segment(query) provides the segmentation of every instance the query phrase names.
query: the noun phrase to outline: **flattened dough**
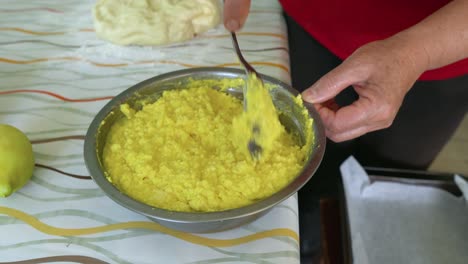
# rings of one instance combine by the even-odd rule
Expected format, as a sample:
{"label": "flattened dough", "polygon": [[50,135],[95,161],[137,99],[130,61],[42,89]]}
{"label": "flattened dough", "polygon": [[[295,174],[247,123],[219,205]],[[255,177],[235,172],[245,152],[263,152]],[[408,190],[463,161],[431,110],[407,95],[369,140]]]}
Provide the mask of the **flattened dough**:
{"label": "flattened dough", "polygon": [[219,0],[98,0],[93,9],[94,25],[96,33],[99,37],[110,42],[121,45],[159,45],[185,41],[191,39],[197,34],[204,32],[218,25],[220,21],[220,5]]}

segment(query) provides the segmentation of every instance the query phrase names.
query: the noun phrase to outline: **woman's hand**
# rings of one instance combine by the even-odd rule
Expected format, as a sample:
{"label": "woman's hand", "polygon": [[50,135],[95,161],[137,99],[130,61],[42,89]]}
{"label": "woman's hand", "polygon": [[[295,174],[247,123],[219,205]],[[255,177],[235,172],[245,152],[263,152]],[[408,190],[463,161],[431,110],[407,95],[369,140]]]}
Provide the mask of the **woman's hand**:
{"label": "woman's hand", "polygon": [[224,0],[224,24],[226,29],[233,32],[240,30],[243,26],[247,18],[249,12],[250,6],[250,0]]}
{"label": "woman's hand", "polygon": [[[427,61],[421,56],[414,56],[412,50],[402,46],[402,42],[396,37],[389,39],[370,43],[358,49],[340,65],[317,81],[314,85],[303,92],[303,99],[314,104],[325,124],[327,136],[335,142],[339,142],[355,138],[369,132],[389,127],[394,119],[401,105],[405,95],[425,69]],[[353,86],[360,98],[351,105],[339,108],[333,99],[337,94],[348,86]]]}
{"label": "woman's hand", "polygon": [[[352,139],[369,132],[390,126],[406,94],[413,84],[424,71],[438,68],[468,57],[468,0],[453,0],[443,7],[417,24],[387,39],[367,44],[358,49],[339,66],[324,76],[311,87],[303,93],[304,100],[314,103],[325,124],[329,138],[337,142]],[[331,100],[342,90],[351,84],[359,95],[359,99],[350,105],[339,109]]]}

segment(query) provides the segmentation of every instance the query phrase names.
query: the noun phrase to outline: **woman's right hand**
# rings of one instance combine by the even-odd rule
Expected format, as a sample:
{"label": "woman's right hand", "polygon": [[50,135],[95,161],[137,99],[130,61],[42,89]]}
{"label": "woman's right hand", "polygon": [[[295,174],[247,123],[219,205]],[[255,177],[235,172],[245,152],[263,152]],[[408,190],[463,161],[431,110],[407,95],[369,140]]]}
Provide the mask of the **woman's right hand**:
{"label": "woman's right hand", "polygon": [[224,0],[224,24],[225,28],[231,32],[236,32],[242,28],[247,18],[249,12],[251,0]]}

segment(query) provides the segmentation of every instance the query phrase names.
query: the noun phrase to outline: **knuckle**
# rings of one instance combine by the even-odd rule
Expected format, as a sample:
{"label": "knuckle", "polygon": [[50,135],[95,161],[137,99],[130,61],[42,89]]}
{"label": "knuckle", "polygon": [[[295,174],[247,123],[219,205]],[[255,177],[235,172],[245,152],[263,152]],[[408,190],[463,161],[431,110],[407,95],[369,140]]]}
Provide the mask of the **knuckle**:
{"label": "knuckle", "polygon": [[382,104],[378,109],[377,113],[376,120],[380,123],[385,127],[387,127],[391,125],[395,116],[397,111],[395,109],[392,104],[388,103],[384,104]]}
{"label": "knuckle", "polygon": [[384,123],[383,121],[382,128],[389,128],[393,123],[393,119],[387,119]]}
{"label": "knuckle", "polygon": [[327,132],[327,137],[332,141],[336,143],[337,143],[341,142],[340,138],[336,133],[330,132],[328,134]]}

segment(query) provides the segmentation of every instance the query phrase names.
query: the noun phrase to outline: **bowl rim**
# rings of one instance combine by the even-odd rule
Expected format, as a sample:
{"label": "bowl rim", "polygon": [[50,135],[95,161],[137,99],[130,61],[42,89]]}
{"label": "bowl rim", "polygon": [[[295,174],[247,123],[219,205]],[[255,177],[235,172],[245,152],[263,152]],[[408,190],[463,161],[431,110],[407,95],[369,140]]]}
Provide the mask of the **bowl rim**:
{"label": "bowl rim", "polygon": [[[304,107],[309,111],[309,116],[313,119],[314,141],[314,150],[307,165],[303,169],[297,177],[282,189],[270,196],[255,203],[242,207],[222,211],[210,212],[180,212],[157,208],[151,206],[138,201],[119,191],[112,183],[107,180],[99,160],[97,153],[97,136],[101,122],[114,108],[114,106],[119,104],[140,89],[154,82],[163,81],[173,78],[180,78],[186,75],[190,76],[194,74],[210,74],[214,73],[234,77],[238,77],[245,74],[244,70],[232,68],[206,67],[177,70],[155,76],[138,83],[123,91],[108,102],[97,114],[91,123],[85,136],[84,149],[84,158],[86,166],[93,180],[105,194],[115,202],[128,209],[151,218],[161,220],[179,223],[201,223],[231,220],[256,215],[275,206],[290,197],[303,187],[314,174],[321,162],[325,151],[326,139],[323,123],[313,105],[303,101]],[[275,78],[260,73],[263,80],[286,89],[295,96],[300,93],[287,84]]]}

